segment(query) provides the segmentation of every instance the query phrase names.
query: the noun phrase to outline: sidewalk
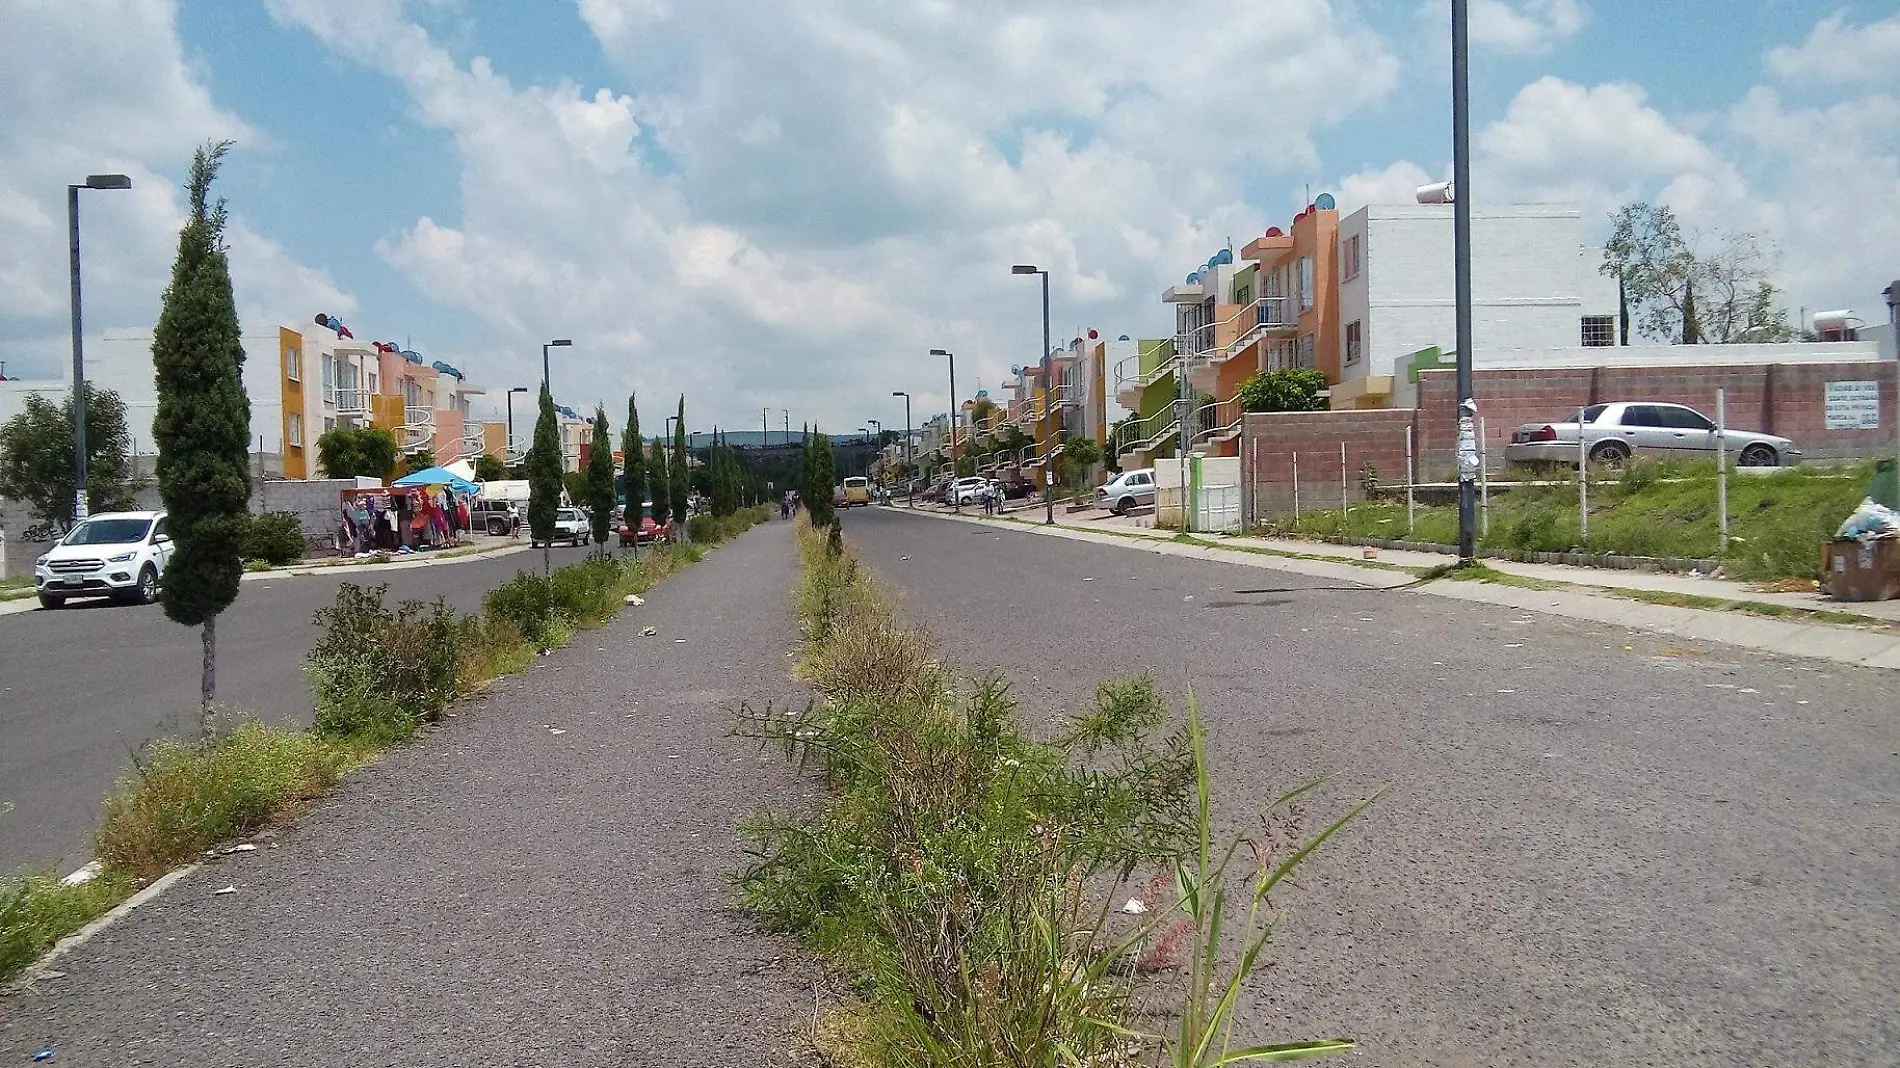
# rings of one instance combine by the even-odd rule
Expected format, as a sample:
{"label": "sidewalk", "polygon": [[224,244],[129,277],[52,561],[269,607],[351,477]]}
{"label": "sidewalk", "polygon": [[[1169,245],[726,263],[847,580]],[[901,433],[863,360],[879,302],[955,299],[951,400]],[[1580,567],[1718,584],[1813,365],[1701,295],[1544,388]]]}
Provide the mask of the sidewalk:
{"label": "sidewalk", "polygon": [[744,859],[734,821],[758,808],[796,806],[819,789],[774,753],[726,736],[732,703],[803,699],[787,672],[796,631],[787,596],[796,575],[789,524],[765,524],[653,589],[645,605],[454,709],[455,720],[355,775],[257,850],[212,860],[60,960],[32,990],[0,998],[0,1062],[25,1064],[35,1051],[52,1046],[56,1065],[704,1065],[788,1063],[788,1036],[810,1017],[817,971],[733,910],[729,876]]}

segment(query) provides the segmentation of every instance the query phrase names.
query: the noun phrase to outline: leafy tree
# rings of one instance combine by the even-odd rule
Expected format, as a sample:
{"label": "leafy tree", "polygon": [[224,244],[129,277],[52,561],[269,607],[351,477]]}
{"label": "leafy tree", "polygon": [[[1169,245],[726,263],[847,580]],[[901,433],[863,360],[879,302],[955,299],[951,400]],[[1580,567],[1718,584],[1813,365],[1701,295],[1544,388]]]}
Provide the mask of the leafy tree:
{"label": "leafy tree", "polygon": [[476,480],[482,482],[507,480],[511,476],[508,467],[502,460],[488,453],[483,453],[475,459],[474,470]]}
{"label": "leafy tree", "polygon": [[1323,373],[1313,369],[1295,367],[1259,372],[1242,382],[1236,394],[1246,412],[1289,412],[1318,411],[1327,409],[1327,400],[1319,394],[1327,388]]}
{"label": "leafy tree", "polygon": [[[40,394],[27,394],[22,412],[0,427],[0,496],[28,503],[38,520],[70,524],[73,518],[74,494],[72,435],[72,399],[69,392],[58,405]],[[88,470],[87,491],[88,513],[131,508],[137,488],[129,457],[130,443],[123,403],[114,391],[87,384],[85,388]]]}
{"label": "leafy tree", "polygon": [[1625,304],[1639,310],[1638,331],[1652,339],[1673,343],[1726,343],[1787,340],[1793,336],[1785,310],[1776,307],[1779,291],[1770,279],[1776,257],[1759,236],[1748,232],[1706,234],[1700,243],[1713,249],[1699,253],[1668,206],[1633,202],[1612,215],[1613,231],[1605,245],[1601,273],[1618,279]]}
{"label": "leafy tree", "polygon": [[591,532],[596,546],[604,545],[609,538],[616,499],[611,429],[603,407],[598,405],[593,426],[587,473],[586,500],[589,506]]}
{"label": "leafy tree", "polygon": [[651,461],[649,466],[651,514],[657,524],[664,525],[672,515],[667,456],[661,439],[655,438],[652,444]]}
{"label": "leafy tree", "polygon": [[1064,459],[1069,463],[1085,469],[1101,461],[1103,454],[1100,444],[1092,437],[1084,434],[1068,438],[1064,443]]}
{"label": "leafy tree", "polygon": [[319,466],[327,476],[333,478],[374,477],[380,479],[386,477],[394,467],[399,453],[399,446],[393,434],[386,429],[372,426],[352,427],[338,426],[318,437],[316,444]]}
{"label": "leafy tree", "polygon": [[635,395],[630,394],[628,401],[628,422],[622,433],[623,475],[622,482],[626,498],[628,523],[631,528],[638,529],[648,486],[645,459],[645,441],[641,434]]}
{"label": "leafy tree", "polygon": [[166,616],[184,625],[202,627],[201,701],[207,712],[216,696],[216,618],[236,597],[242,572],[242,547],[248,527],[250,407],[242,379],[244,355],[223,236],[228,211],[223,200],[210,201],[211,186],[231,142],[203,145],[194,155],[187,186],[190,206],[152,342],[158,407],[154,419],[158,482],[175,548],[160,591]]}
{"label": "leafy tree", "polygon": [[432,447],[426,445],[410,451],[405,458],[405,466],[408,472],[412,473],[438,466],[437,458]]}
{"label": "leafy tree", "polygon": [[688,513],[687,502],[690,488],[688,474],[687,436],[684,417],[684,395],[679,398],[668,483],[671,501],[671,513],[677,523],[684,524]]}
{"label": "leafy tree", "polygon": [[562,477],[562,488],[569,502],[576,505],[585,505],[591,500],[591,484],[587,470],[564,471]]}
{"label": "leafy tree", "polygon": [[541,543],[544,548],[544,571],[551,571],[551,546],[563,485],[563,463],[561,442],[554,402],[550,391],[544,382],[539,395],[539,410],[526,465],[530,491],[528,518],[531,540]]}

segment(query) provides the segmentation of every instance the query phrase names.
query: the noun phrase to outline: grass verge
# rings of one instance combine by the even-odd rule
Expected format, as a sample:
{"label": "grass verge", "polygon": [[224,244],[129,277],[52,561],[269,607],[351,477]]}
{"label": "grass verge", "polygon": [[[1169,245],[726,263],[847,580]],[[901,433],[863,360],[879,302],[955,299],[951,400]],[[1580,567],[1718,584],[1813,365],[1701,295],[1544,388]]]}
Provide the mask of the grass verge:
{"label": "grass verge", "polygon": [[[209,716],[196,737],[158,741],[135,756],[133,767],[106,797],[93,848],[103,874],[70,888],[51,876],[32,875],[0,882],[0,981],[20,972],[56,941],[111,908],[145,881],[200,857],[219,844],[278,822],[386,747],[407,741],[460,697],[500,674],[523,670],[545,649],[615,618],[627,595],[639,593],[703,557],[706,544],[653,547],[637,561],[599,556],[544,577],[527,572],[489,594],[483,614],[458,615],[441,600],[385,606],[386,587],[340,586],[337,602],[316,616],[323,631],[306,664],[316,704],[313,729],[300,730],[237,716],[233,726]],[[766,517],[762,508],[724,520],[706,534],[716,545]],[[524,587],[532,591],[527,607],[498,593]]]}
{"label": "grass verge", "polygon": [[[1721,560],[1724,573],[1747,582],[1819,577],[1820,548],[1865,496],[1873,471],[1872,462],[1838,467],[1798,467],[1763,475],[1732,475],[1728,481],[1731,540],[1726,552],[1719,545],[1716,484],[1713,463],[1637,460],[1618,472],[1592,472],[1589,535],[1581,534],[1578,490],[1573,477],[1555,484],[1524,486],[1491,496],[1489,532],[1479,542],[1487,549]],[[1404,501],[1387,499],[1351,506],[1342,516],[1339,510],[1316,511],[1266,524],[1265,533],[1321,538],[1338,537],[1401,539],[1456,545],[1458,522],[1456,506],[1418,507],[1408,534]]]}
{"label": "grass verge", "polygon": [[[1151,677],[1100,686],[1093,706],[1044,739],[1021,727],[1009,686],[995,678],[965,685],[938,659],[928,633],[899,622],[873,576],[840,540],[803,528],[797,603],[809,641],[798,671],[825,695],[803,709],[742,708],[736,733],[783,749],[788,758],[821,772],[831,792],[819,809],[797,817],[766,813],[745,821],[754,859],[737,877],[741,903],[768,929],[796,934],[828,959],[852,985],[857,1000],[814,1023],[808,1037],[827,1064],[858,1066],[1208,1065],[1309,1056],[1351,1047],[1345,1039],[1262,1046],[1236,1044],[1235,1015],[1240,988],[1259,967],[1274,926],[1268,895],[1318,846],[1364,811],[1364,801],[1313,835],[1302,832],[1304,787],[1264,806],[1259,830],[1223,846],[1214,841],[1202,721],[1191,698],[1185,722],[1174,718]],[[1144,1001],[1173,1007],[1167,1036],[1140,1033]],[[1140,873],[1151,873],[1134,909],[1117,910],[1113,903]]]}

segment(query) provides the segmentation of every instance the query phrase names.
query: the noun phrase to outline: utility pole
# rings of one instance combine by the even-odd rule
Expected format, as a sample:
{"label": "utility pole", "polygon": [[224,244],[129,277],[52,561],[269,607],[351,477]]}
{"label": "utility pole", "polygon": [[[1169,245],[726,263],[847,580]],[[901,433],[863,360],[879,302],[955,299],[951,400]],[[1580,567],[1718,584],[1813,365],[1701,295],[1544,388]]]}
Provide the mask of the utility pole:
{"label": "utility pole", "polygon": [[122,174],[90,175],[84,184],[68,184],[68,197],[70,272],[70,305],[73,382],[72,424],[74,481],[74,526],[88,516],[87,493],[88,464],[85,423],[87,390],[84,377],[79,216],[79,193],[81,189],[122,190],[131,188],[130,178]]}
{"label": "utility pole", "polygon": [[948,357],[949,363],[950,398],[949,423],[950,457],[952,469],[952,476],[950,484],[954,512],[960,513],[960,500],[955,489],[958,449],[958,434],[960,415],[957,409],[954,364],[954,355],[950,351],[939,349],[930,349],[931,355]]}
{"label": "utility pole", "polygon": [[1477,410],[1473,394],[1473,337],[1471,267],[1471,209],[1469,121],[1468,0],[1452,0],[1452,70],[1454,175],[1453,179],[1457,361],[1456,372],[1458,398],[1459,562],[1472,563],[1476,557],[1476,482],[1479,466],[1476,432]]}
{"label": "utility pole", "polygon": [[904,450],[906,471],[907,502],[912,508],[915,504],[914,481],[914,450],[912,434],[911,403],[911,395],[904,391],[893,391],[892,396],[903,396],[905,403],[905,446]]}

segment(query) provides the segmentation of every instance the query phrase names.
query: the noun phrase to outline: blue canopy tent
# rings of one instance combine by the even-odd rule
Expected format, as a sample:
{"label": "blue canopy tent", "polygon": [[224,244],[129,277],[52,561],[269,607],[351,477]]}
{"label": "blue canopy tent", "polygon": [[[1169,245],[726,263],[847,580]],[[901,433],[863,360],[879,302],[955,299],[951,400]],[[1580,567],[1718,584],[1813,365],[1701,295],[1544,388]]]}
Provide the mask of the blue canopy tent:
{"label": "blue canopy tent", "polygon": [[414,472],[394,481],[391,485],[401,488],[428,486],[445,486],[458,493],[473,494],[480,492],[478,486],[439,466]]}

